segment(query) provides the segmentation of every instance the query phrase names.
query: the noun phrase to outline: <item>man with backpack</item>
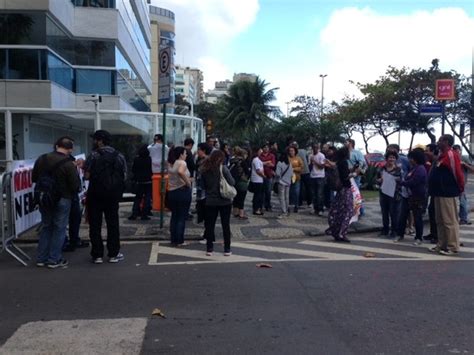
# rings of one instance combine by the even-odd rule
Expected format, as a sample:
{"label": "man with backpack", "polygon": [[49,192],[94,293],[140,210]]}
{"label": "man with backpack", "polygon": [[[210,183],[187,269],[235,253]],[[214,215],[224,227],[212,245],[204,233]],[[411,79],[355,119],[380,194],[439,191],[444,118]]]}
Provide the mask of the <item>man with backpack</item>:
{"label": "man with backpack", "polygon": [[80,186],[80,182],[75,165],[70,159],[74,146],[74,139],[65,136],[58,139],[55,144],[55,151],[47,154],[42,155],[36,160],[32,174],[32,180],[35,184],[35,201],[39,206],[42,224],[38,246],[37,266],[42,267],[46,266],[52,269],[68,266],[68,262],[62,257],[62,252],[71,205],[72,198],[78,193]]}
{"label": "man with backpack", "polygon": [[125,179],[127,172],[126,161],[122,154],[110,146],[111,140],[111,135],[108,131],[102,130],[97,130],[91,137],[93,140],[93,151],[86,160],[85,167],[85,178],[89,180],[89,187],[87,193],[87,204],[89,223],[89,231],[92,248],[91,253],[93,263],[102,265],[103,261],[104,247],[101,234],[102,222],[102,215],[105,216],[107,227],[107,244],[109,263],[117,263],[125,258],[120,250],[119,215],[119,202],[122,197],[125,185]]}

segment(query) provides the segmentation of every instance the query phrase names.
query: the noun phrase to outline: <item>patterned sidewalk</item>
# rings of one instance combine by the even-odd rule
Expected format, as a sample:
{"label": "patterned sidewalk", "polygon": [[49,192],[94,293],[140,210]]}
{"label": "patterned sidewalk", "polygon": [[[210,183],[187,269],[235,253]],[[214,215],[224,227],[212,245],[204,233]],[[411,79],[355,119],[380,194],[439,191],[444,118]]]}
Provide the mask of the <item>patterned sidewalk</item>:
{"label": "patterned sidewalk", "polygon": [[[279,203],[276,197],[272,195],[273,212],[266,212],[264,216],[256,216],[251,214],[251,193],[247,198],[245,208],[249,216],[249,220],[241,220],[231,216],[231,229],[233,238],[242,240],[261,239],[282,239],[294,237],[313,236],[323,235],[328,226],[326,212],[324,218],[311,214],[312,208],[301,208],[298,213],[291,213],[289,217],[282,219],[277,219],[279,212]],[[127,217],[131,215],[132,202],[123,202],[120,208],[120,228],[122,240],[169,240],[169,213],[165,213],[164,225],[163,229],[159,229],[160,216],[159,212],[154,212],[154,216],[148,221],[142,221],[138,219],[130,222]],[[358,222],[352,224],[348,233],[362,233],[380,230],[382,221],[378,199],[373,199],[364,202],[365,210],[365,216],[361,217]],[[197,225],[195,214],[193,221],[188,221],[186,225],[185,238],[189,240],[199,239],[203,234],[203,223]],[[20,237],[19,241],[37,241],[37,232],[33,230],[27,234]],[[88,239],[88,224],[83,222],[80,231],[81,238]],[[219,236],[221,232],[220,222],[218,219],[216,232]],[[469,200],[474,202],[474,194],[470,194]],[[102,235],[106,236],[105,222]],[[193,201],[192,208],[195,205]]]}

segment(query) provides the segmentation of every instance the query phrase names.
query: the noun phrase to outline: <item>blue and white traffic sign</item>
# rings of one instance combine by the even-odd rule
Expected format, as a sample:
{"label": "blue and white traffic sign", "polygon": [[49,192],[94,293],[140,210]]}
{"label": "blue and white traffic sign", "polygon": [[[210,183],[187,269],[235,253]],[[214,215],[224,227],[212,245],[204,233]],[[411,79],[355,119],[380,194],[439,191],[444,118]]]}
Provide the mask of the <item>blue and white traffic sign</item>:
{"label": "blue and white traffic sign", "polygon": [[159,87],[158,100],[159,104],[163,104],[171,102],[171,90],[170,75],[172,70],[174,70],[174,66],[171,47],[167,47],[160,49],[159,54],[159,78],[158,83]]}
{"label": "blue and white traffic sign", "polygon": [[421,116],[438,116],[442,115],[443,111],[443,105],[439,104],[425,104],[420,106],[420,110],[419,111]]}

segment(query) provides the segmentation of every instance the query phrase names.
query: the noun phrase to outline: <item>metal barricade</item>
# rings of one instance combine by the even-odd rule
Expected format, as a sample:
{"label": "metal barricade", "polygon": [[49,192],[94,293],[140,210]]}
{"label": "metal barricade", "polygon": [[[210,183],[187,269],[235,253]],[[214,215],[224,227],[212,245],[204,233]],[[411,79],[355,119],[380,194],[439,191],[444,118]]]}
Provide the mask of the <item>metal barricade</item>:
{"label": "metal barricade", "polygon": [[28,266],[27,262],[31,259],[25,252],[15,245],[14,241],[16,238],[14,219],[14,210],[11,183],[12,185],[12,172],[6,172],[0,175],[0,191],[2,198],[0,206],[1,239],[0,254],[4,251],[14,258],[24,266]]}

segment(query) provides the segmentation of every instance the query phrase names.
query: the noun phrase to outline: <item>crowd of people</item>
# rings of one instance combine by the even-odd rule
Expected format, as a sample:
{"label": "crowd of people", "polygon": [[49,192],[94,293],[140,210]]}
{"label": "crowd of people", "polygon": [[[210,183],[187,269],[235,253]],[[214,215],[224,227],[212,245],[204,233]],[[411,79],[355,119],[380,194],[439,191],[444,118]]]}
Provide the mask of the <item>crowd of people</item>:
{"label": "crowd of people", "polygon": [[[326,144],[314,144],[308,149],[301,148],[293,137],[288,137],[286,147],[278,147],[277,143],[265,142],[259,147],[231,147],[212,137],[197,145],[197,150],[193,154],[194,141],[188,137],[182,146],[167,147],[161,135],[157,133],[152,144],[140,146],[131,168],[135,198],[129,220],[148,220],[152,214],[152,175],[165,172],[169,179],[164,205],[171,211],[170,236],[172,246],[181,247],[185,245],[186,221],[197,215],[197,223],[204,223],[203,239],[208,257],[214,253],[216,220],[220,217],[224,242],[224,256],[231,256],[231,219],[248,220],[245,202],[248,192],[252,194],[252,215],[262,216],[274,210],[273,200],[278,199],[278,219],[284,219],[303,208],[311,208],[315,218],[327,218],[328,226],[326,233],[339,242],[350,243],[347,232],[355,213],[353,194],[355,185],[360,188],[361,179],[368,166],[362,153],[355,149],[355,142],[350,138],[339,148]],[[78,175],[82,171],[89,184],[86,196],[86,217],[88,221],[92,260],[96,265],[104,262],[104,248],[101,232],[103,215],[107,225],[107,247],[109,262],[115,263],[125,259],[120,251],[119,218],[118,210],[127,178],[127,165],[123,155],[111,146],[111,134],[101,129],[92,136],[94,144],[92,152],[85,161],[73,161],[74,139],[62,136],[56,143],[54,151],[38,158],[33,171],[33,180],[36,184],[35,195],[43,219],[38,248],[37,265],[53,268],[68,265],[61,252],[89,246],[88,242],[79,240],[81,213],[78,194],[82,185]],[[473,166],[461,160],[460,150],[451,135],[443,135],[436,144],[428,145],[426,151],[417,147],[404,156],[397,145],[388,145],[385,155],[385,163],[378,171],[377,182],[380,187],[380,205],[382,213],[382,229],[380,236],[399,242],[414,229],[414,243],[418,245],[426,238],[437,244],[431,251],[446,255],[456,254],[460,247],[457,199],[461,201],[460,224],[469,223],[467,200],[464,192],[465,174],[474,170]],[[430,217],[430,235],[423,237],[423,215],[427,209]],[[195,208],[191,208],[193,187],[196,191]],[[69,225],[69,238],[65,238],[68,221]],[[365,211],[362,205],[359,216],[364,216]],[[229,194],[231,187],[236,190]]]}

